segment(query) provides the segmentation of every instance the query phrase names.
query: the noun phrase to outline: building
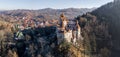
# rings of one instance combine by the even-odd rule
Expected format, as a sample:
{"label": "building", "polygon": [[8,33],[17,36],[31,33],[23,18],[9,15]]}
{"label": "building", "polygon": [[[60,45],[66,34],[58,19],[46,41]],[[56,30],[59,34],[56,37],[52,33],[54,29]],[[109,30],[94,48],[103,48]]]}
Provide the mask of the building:
{"label": "building", "polygon": [[65,14],[61,14],[60,17],[60,21],[59,19],[58,25],[56,29],[57,38],[58,40],[58,44],[59,44],[64,40],[68,41],[66,42],[72,42],[70,43],[76,44],[77,42],[77,40],[82,40],[83,39],[81,35],[81,28],[78,23],[78,21],[73,22],[69,21],[68,20],[64,15]]}

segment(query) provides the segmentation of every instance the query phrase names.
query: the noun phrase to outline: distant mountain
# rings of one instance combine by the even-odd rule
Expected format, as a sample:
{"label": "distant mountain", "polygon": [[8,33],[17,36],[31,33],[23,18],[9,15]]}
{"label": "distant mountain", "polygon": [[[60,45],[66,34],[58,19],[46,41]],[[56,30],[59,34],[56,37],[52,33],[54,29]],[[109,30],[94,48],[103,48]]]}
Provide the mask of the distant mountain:
{"label": "distant mountain", "polygon": [[84,8],[79,8],[81,9],[77,8],[73,8],[61,9],[56,9],[48,8],[44,8],[46,9],[34,10],[23,10],[25,9],[21,10],[11,10],[5,11],[1,11],[0,14],[9,15],[14,17],[15,16],[22,16],[20,17],[31,15],[34,17],[32,18],[37,18],[50,19],[58,19],[60,14],[63,13],[70,19],[75,17],[79,15],[85,14],[86,12],[90,12],[96,9],[97,8],[90,8],[92,9]]}

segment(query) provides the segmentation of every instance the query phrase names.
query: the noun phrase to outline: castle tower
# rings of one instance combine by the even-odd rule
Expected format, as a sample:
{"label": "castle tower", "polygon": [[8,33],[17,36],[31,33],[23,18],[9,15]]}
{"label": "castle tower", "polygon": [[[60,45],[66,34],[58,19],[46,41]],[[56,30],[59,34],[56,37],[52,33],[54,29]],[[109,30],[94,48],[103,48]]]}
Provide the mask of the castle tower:
{"label": "castle tower", "polygon": [[81,32],[81,26],[80,28],[79,23],[80,22],[76,21],[76,25],[77,31]]}
{"label": "castle tower", "polygon": [[79,25],[78,20],[76,23],[76,29],[77,27],[76,34],[76,38],[82,40],[83,40],[83,38],[81,34],[81,27]]}
{"label": "castle tower", "polygon": [[65,16],[63,12],[60,16],[61,21],[62,20],[67,18]]}
{"label": "castle tower", "polygon": [[66,18],[63,13],[60,15],[60,26],[62,29],[66,29],[64,28],[67,26],[68,22]]}

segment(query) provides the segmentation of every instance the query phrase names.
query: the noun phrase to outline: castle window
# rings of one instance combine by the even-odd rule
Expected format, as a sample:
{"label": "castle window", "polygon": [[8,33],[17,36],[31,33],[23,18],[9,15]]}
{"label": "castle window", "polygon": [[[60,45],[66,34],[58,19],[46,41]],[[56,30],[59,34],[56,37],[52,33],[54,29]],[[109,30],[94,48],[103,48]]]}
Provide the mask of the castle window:
{"label": "castle window", "polygon": [[60,31],[62,30],[58,31],[58,33],[64,33],[64,31]]}

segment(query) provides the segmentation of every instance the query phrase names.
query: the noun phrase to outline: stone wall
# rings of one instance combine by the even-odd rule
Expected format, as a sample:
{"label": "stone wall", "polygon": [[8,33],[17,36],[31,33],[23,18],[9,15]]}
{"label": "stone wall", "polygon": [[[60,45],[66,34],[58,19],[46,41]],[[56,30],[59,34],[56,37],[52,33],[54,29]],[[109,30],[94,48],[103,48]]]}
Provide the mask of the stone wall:
{"label": "stone wall", "polygon": [[64,34],[64,39],[68,41],[69,42],[71,42],[72,37],[73,38],[72,34],[72,30],[67,32]]}

